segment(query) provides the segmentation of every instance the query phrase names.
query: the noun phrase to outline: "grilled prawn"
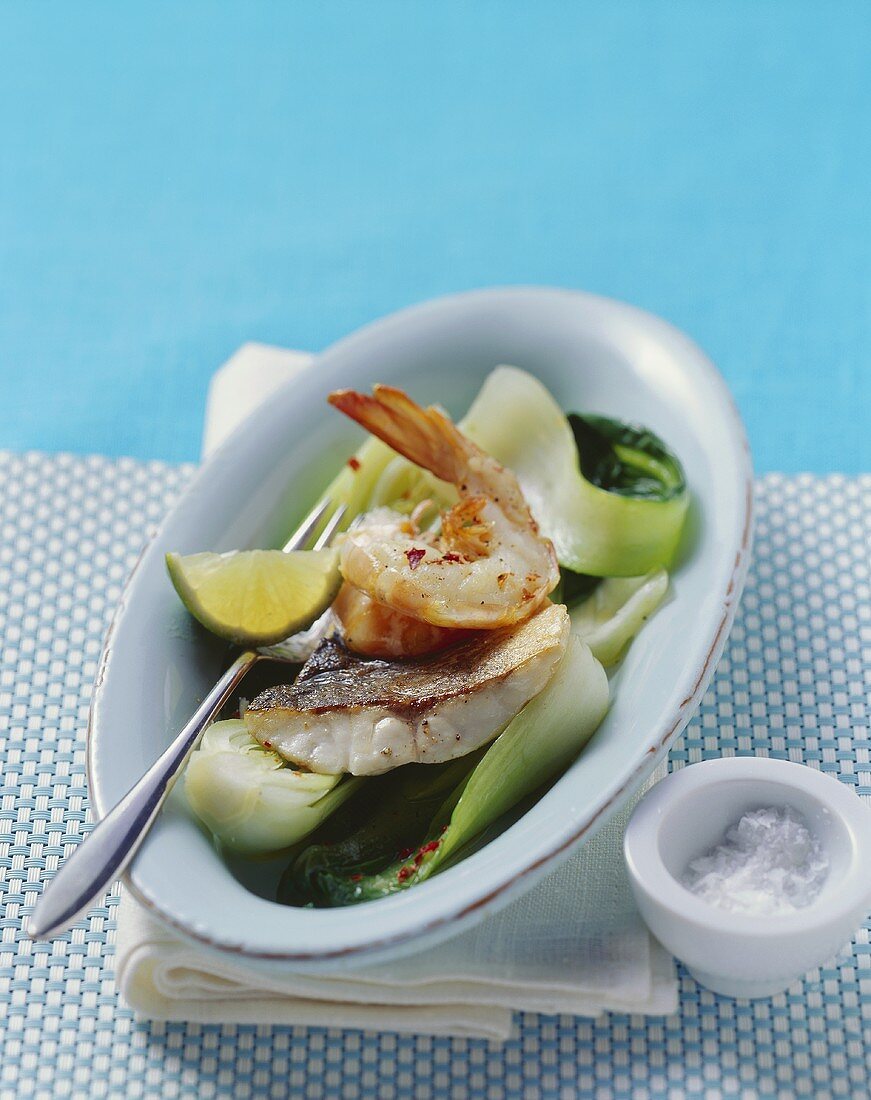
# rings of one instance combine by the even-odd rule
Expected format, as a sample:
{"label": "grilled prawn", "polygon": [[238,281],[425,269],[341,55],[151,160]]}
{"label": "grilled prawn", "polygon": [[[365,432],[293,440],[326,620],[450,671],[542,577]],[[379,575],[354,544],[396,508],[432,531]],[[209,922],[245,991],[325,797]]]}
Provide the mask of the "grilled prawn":
{"label": "grilled prawn", "polygon": [[386,658],[411,658],[442,650],[469,636],[471,632],[433,625],[422,620],[413,618],[375,601],[367,594],[345,582],[332,606],[332,612],[339,624],[343,641],[350,650],[363,655]]}
{"label": "grilled prawn", "polygon": [[341,547],[341,569],[344,579],[380,604],[435,626],[462,629],[495,629],[523,621],[539,609],[560,578],[553,544],[541,535],[513,473],[478,448],[438,409],[420,407],[400,389],[376,384],[372,396],[345,389],[331,394],[328,401],[410,460],[456,487],[460,501],[442,515],[440,532],[411,532],[389,513],[349,531]]}

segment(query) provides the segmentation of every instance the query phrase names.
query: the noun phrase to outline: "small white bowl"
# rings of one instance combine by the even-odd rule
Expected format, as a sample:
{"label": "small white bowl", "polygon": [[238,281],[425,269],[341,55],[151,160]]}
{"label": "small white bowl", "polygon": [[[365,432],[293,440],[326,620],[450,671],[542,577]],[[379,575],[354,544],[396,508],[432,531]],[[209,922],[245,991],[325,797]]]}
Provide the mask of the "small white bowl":
{"label": "small white bowl", "polygon": [[[624,853],[636,902],[653,935],[687,967],[695,979],[706,988],[729,997],[771,997],[839,951],[862,921],[871,904],[871,811],[854,792],[836,779],[800,764],[762,758],[714,759],[674,772],[655,786],[639,803],[629,822],[624,841]],[[801,815],[824,849],[829,863],[828,875],[818,896],[805,908],[782,915],[754,915],[724,910],[693,894],[680,881],[692,860],[713,849],[742,814],[764,807],[791,808]]]}

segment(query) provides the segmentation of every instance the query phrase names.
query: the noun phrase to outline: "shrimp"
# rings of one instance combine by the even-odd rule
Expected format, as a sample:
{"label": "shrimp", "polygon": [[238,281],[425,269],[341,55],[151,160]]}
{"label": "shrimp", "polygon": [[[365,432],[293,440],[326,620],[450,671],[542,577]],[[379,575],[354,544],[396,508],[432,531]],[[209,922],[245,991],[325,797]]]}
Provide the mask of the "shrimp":
{"label": "shrimp", "polygon": [[[351,650],[364,655],[385,658],[412,658],[439,651],[467,637],[470,632],[454,628],[439,626],[412,617],[376,601],[366,593],[345,581],[331,609],[341,629],[344,642]],[[433,502],[426,500],[418,504],[410,516],[397,513],[386,507],[378,507],[358,518],[353,529],[358,539],[365,530],[365,537],[370,540],[420,535],[419,520],[431,512]]]}
{"label": "shrimp", "polygon": [[377,384],[371,397],[348,389],[331,393],[329,402],[416,464],[456,487],[460,501],[442,515],[440,533],[397,526],[396,521],[380,522],[376,516],[347,533],[340,552],[340,566],[344,579],[380,604],[434,626],[461,629],[493,629],[521,622],[538,610],[559,581],[559,569],[552,542],[540,534],[514,474],[466,438],[444,414],[434,407],[422,408],[399,389]]}
{"label": "shrimp", "polygon": [[470,636],[471,632],[457,629],[437,626],[402,613],[377,602],[364,592],[345,582],[342,586],[332,606],[332,611],[340,626],[343,640],[347,647],[357,653],[378,658],[414,658],[442,650]]}

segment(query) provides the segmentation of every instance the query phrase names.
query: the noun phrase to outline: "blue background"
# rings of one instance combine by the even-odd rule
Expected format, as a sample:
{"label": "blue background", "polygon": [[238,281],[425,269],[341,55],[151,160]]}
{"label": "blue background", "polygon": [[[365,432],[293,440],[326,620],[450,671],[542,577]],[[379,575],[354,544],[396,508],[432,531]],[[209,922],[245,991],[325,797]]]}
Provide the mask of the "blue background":
{"label": "blue background", "polygon": [[198,455],[206,381],[218,364],[249,338],[318,350],[368,319],[429,296],[495,283],[547,283],[586,288],[634,302],[668,318],[697,339],[724,371],[747,421],[758,469],[871,470],[871,140],[871,4],[700,4],[373,3],[216,5],[3,5],[0,16],[0,447],[101,452],[178,460]]}

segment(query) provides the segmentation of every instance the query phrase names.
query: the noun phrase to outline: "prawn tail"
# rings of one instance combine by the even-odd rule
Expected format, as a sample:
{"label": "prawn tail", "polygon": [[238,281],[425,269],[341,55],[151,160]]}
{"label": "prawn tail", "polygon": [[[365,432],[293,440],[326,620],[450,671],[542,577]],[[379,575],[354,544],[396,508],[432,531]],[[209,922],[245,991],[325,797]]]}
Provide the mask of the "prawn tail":
{"label": "prawn tail", "polygon": [[328,395],[328,402],[415,464],[429,471],[442,480],[455,484],[460,481],[467,461],[468,442],[450,420],[435,408],[422,408],[400,389],[384,385],[376,385],[372,396],[352,390],[337,390]]}

